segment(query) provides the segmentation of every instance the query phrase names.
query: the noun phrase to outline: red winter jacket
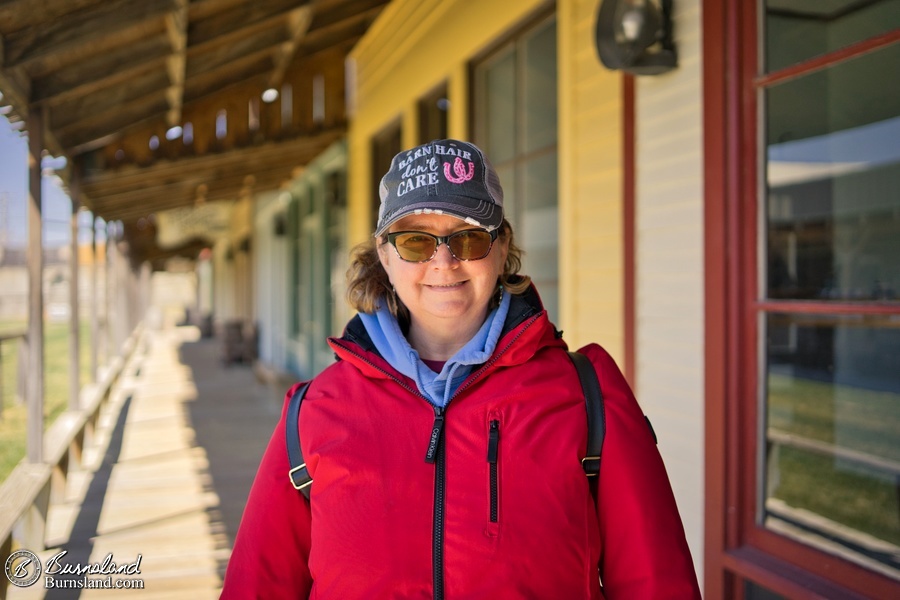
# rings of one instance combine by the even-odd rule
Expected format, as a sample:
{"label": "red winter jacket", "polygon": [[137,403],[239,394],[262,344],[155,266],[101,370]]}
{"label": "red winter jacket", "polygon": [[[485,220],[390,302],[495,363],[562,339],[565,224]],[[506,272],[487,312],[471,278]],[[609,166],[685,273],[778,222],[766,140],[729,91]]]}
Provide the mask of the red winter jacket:
{"label": "red winter jacket", "polygon": [[[606,431],[596,505],[581,465],[587,438],[585,404],[576,371],[533,292],[513,299],[505,330],[491,359],[471,373],[442,412],[420,396],[413,381],[398,373],[377,354],[358,319],[350,322],[343,338],[329,340],[339,360],[316,377],[305,397],[299,419],[303,453],[313,480],[309,503],[290,484],[283,415],[265,453],[251,491],[226,574],[221,598],[312,598],[340,600],[394,598],[497,599],[692,599],[700,597],[693,565],[665,468],[637,402],[611,357],[596,344],[582,349],[596,367],[605,399]],[[425,462],[437,415],[444,418],[435,463]]]}

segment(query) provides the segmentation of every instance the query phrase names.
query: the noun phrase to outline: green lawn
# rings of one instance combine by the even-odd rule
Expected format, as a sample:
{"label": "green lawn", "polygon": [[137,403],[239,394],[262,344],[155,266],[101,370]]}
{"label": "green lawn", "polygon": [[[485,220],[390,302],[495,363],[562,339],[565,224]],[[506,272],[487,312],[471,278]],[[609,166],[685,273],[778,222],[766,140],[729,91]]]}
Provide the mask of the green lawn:
{"label": "green lawn", "polygon": [[[4,480],[19,461],[26,455],[26,405],[16,403],[19,340],[4,341],[0,349],[2,353],[3,387],[2,392],[3,411],[0,420],[0,481]],[[46,323],[44,332],[45,344],[44,360],[45,364],[44,398],[45,430],[68,406],[69,382],[69,323]],[[83,387],[90,379],[90,344],[88,324],[82,322],[80,336],[80,380]],[[25,323],[2,322],[0,326],[0,331],[18,331],[25,328]]]}
{"label": "green lawn", "polygon": [[[769,426],[808,439],[824,442],[892,461],[900,461],[900,394],[878,391],[769,374]],[[802,449],[788,446],[773,454],[769,472],[776,484],[766,493],[796,508],[803,508],[864,533],[900,546],[900,530],[898,482],[891,473]]]}

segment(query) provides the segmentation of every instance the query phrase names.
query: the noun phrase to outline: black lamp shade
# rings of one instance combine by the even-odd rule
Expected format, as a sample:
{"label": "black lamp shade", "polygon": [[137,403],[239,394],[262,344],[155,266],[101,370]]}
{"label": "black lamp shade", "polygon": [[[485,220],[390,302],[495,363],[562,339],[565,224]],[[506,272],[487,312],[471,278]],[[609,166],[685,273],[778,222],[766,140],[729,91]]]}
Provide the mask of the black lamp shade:
{"label": "black lamp shade", "polygon": [[602,0],[598,13],[595,31],[595,42],[601,62],[610,70],[621,70],[637,75],[653,75],[667,72],[677,65],[677,56],[672,38],[672,22],[671,18],[672,0]]}

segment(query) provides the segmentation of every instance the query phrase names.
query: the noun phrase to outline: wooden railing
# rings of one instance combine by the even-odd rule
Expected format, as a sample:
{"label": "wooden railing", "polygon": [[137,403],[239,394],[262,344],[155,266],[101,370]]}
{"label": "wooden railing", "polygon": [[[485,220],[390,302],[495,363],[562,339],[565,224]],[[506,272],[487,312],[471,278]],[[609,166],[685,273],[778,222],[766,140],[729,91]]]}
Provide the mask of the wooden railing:
{"label": "wooden railing", "polygon": [[[101,410],[110,397],[110,392],[121,376],[124,368],[140,342],[142,327],[140,323],[122,346],[120,355],[112,359],[105,369],[100,370],[96,383],[85,386],[81,391],[79,409],[69,409],[60,415],[48,429],[44,438],[43,461],[35,463],[23,459],[0,486],[0,556],[10,556],[14,542],[35,551],[45,549],[46,523],[51,497],[64,492],[70,467],[79,463],[86,442],[94,432]],[[0,599],[5,597],[7,578],[0,575]]]}

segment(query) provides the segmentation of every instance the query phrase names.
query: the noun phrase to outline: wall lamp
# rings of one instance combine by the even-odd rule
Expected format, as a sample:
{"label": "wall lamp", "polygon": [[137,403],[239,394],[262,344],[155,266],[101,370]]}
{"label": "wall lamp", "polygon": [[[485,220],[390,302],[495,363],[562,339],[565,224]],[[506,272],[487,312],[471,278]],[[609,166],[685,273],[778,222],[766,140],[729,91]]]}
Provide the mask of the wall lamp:
{"label": "wall lamp", "polygon": [[677,66],[677,55],[673,39],[672,12],[672,0],[602,0],[598,13],[595,30],[595,42],[598,54],[604,66],[612,70],[620,70],[636,75],[655,75],[665,73]]}

